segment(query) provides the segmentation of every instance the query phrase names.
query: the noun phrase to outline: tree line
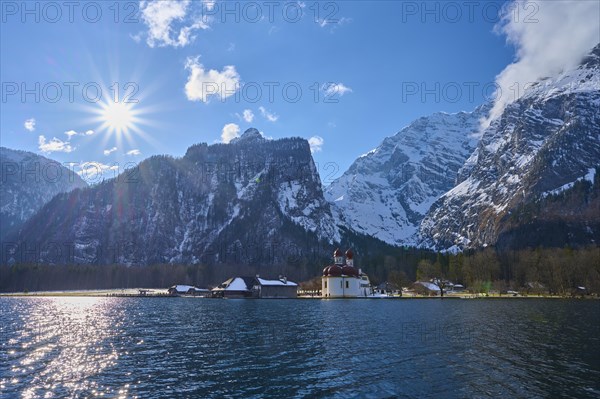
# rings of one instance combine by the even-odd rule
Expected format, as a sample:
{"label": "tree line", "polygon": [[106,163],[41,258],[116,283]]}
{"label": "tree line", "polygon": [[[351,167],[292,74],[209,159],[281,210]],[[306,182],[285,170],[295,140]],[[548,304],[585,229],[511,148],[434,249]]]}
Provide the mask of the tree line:
{"label": "tree line", "polygon": [[[473,292],[504,291],[509,290],[535,292],[541,291],[559,295],[568,295],[579,287],[585,287],[587,292],[600,294],[600,246],[578,248],[542,248],[500,251],[490,247],[475,251],[466,251],[458,254],[442,253],[413,248],[394,248],[384,252],[371,252],[356,258],[356,265],[368,274],[374,284],[389,282],[399,287],[408,286],[415,281],[437,279],[446,280],[463,285]],[[314,284],[319,286],[322,268],[332,261],[325,258],[319,262],[314,260],[283,265],[253,266],[234,264],[196,265],[176,265],[166,264],[142,266],[104,265],[67,265],[20,264],[9,266],[0,266],[0,292],[23,292],[65,290],[110,289],[145,287],[150,288],[165,288],[177,284],[185,284],[207,287],[215,286],[230,277],[260,275],[266,278],[276,278],[280,275],[286,275],[293,281],[305,282],[312,279]]]}
{"label": "tree line", "polygon": [[[434,281],[443,289],[447,282],[464,285],[471,293],[486,293],[493,290],[498,292],[515,291],[530,293],[547,293],[557,295],[569,295],[576,291],[600,294],[600,247],[574,248],[542,248],[501,251],[491,248],[454,254],[437,253],[434,260],[430,257],[418,261],[415,268],[415,281]],[[397,286],[407,286],[408,276],[402,271],[390,269],[384,278]]]}

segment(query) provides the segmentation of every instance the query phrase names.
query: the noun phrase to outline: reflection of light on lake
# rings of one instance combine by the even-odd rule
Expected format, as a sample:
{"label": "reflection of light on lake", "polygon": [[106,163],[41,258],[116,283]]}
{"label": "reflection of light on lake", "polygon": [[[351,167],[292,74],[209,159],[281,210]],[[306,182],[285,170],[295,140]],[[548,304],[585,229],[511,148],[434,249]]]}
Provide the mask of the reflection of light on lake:
{"label": "reflection of light on lake", "polygon": [[[596,300],[537,300],[443,301],[436,300],[284,301],[207,300],[187,298],[152,299],[106,297],[97,299],[61,298],[0,298],[0,398],[56,398],[133,397],[148,398],[261,397],[270,398],[305,397],[396,397],[400,392],[402,397],[598,397],[598,366],[600,339],[597,333],[600,317]],[[474,334],[464,334],[463,326],[476,326]],[[531,313],[543,315],[542,321],[531,320]]]}
{"label": "reflection of light on lake", "polygon": [[[115,365],[118,358],[118,351],[116,339],[125,317],[115,317],[114,305],[118,303],[105,298],[85,297],[55,297],[53,298],[35,298],[30,301],[31,309],[26,318],[22,318],[23,324],[20,337],[13,341],[13,355],[20,356],[20,361],[12,366],[11,372],[16,376],[23,375],[31,379],[31,383],[22,393],[22,398],[78,396],[88,396],[90,392],[98,396],[116,397],[116,392],[101,392],[93,378],[108,368]],[[119,397],[127,396],[127,386],[118,392]]]}

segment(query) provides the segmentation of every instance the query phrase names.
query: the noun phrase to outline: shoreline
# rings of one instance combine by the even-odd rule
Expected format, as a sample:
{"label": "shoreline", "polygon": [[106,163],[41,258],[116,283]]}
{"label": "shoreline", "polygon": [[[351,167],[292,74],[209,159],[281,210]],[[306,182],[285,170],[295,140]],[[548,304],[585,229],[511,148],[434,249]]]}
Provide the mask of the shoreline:
{"label": "shoreline", "polygon": [[[75,290],[53,291],[21,292],[14,292],[0,293],[0,298],[5,297],[26,297],[24,298],[37,297],[45,298],[52,297],[71,297],[94,298],[172,298],[181,297],[185,298],[220,299],[215,298],[187,295],[171,295],[167,293],[165,289],[142,289],[147,290],[148,294],[139,294],[139,288],[133,289],[115,289],[93,290]],[[442,298],[438,296],[405,295],[401,296],[376,296],[353,298],[324,298],[317,296],[299,296],[296,298],[278,298],[281,299],[308,299],[325,300],[348,299],[372,299],[395,300],[428,299],[600,299],[600,298],[592,295],[580,296],[554,295],[524,295],[490,294],[486,295],[480,294],[458,293],[447,294]]]}

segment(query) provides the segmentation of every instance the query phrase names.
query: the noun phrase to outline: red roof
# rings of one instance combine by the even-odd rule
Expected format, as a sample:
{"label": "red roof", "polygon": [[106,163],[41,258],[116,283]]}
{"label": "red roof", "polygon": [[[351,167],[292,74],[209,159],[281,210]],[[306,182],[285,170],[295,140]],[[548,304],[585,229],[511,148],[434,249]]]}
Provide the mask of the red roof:
{"label": "red roof", "polygon": [[341,276],[343,272],[342,269],[343,268],[338,265],[333,265],[328,268],[328,276],[335,277],[339,277]]}

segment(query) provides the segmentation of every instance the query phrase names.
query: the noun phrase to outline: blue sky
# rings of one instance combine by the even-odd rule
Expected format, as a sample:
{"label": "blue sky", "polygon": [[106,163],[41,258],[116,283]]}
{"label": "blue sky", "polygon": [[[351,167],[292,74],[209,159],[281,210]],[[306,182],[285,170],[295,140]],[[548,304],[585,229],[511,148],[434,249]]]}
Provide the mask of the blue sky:
{"label": "blue sky", "polygon": [[[514,46],[507,44],[505,35],[493,32],[499,3],[480,2],[470,10],[467,2],[455,2],[455,8],[444,8],[445,2],[340,1],[336,2],[279,2],[270,14],[269,2],[242,3],[174,2],[76,2],[71,10],[58,1],[59,11],[42,3],[2,2],[1,57],[2,102],[0,127],[2,146],[39,153],[62,162],[96,162],[107,167],[136,162],[155,154],[183,155],[188,146],[201,142],[214,143],[226,140],[252,126],[272,138],[298,136],[313,140],[314,156],[325,183],[344,172],[356,157],[367,152],[416,118],[438,111],[454,112],[476,108],[493,90],[494,79],[515,57]],[[113,107],[115,89],[132,95],[139,103]],[[97,103],[93,97],[100,86],[103,94]],[[69,97],[69,84],[72,88],[73,102]],[[216,87],[221,94],[209,94]],[[23,99],[23,87],[30,91]],[[96,18],[98,4],[102,15]],[[134,11],[131,22],[126,18]],[[296,21],[299,10],[303,17]]]}

